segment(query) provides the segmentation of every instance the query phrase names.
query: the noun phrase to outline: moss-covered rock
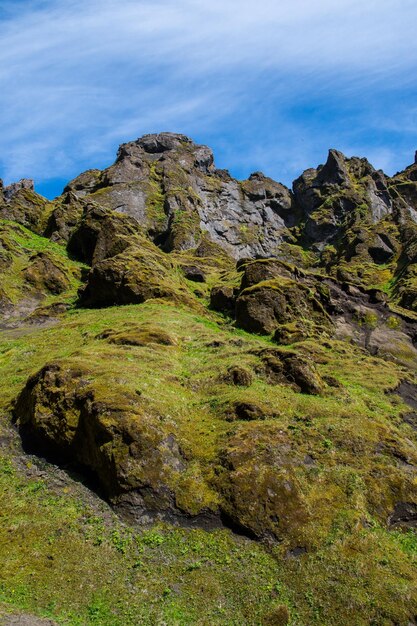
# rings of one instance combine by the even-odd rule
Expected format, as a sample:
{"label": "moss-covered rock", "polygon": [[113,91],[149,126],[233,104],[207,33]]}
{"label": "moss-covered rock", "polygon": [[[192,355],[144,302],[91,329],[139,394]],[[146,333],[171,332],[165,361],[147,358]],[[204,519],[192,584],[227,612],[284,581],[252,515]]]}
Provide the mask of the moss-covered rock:
{"label": "moss-covered rock", "polygon": [[250,332],[267,335],[273,333],[280,325],[292,322],[298,318],[306,318],[323,325],[329,325],[329,318],[314,291],[300,283],[286,278],[276,278],[272,280],[260,282],[254,286],[241,291],[236,301],[236,321],[238,326]]}
{"label": "moss-covered rock", "polygon": [[52,205],[44,198],[35,192],[33,186],[33,181],[29,181],[28,185],[19,183],[12,185],[8,188],[9,192],[3,190],[3,198],[0,197],[0,219],[12,220],[30,229],[39,234],[43,233],[50,210]]}
{"label": "moss-covered rock", "polygon": [[68,250],[70,254],[81,261],[92,265],[121,253],[134,242],[134,238],[139,229],[138,225],[133,219],[101,208],[95,205],[86,205],[80,224],[72,234],[68,242]]}
{"label": "moss-covered rock", "polygon": [[296,537],[307,520],[308,514],[296,474],[292,469],[297,463],[297,455],[291,448],[291,444],[285,435],[279,432],[279,428],[269,425],[259,428],[257,419],[239,427],[235,435],[231,437],[222,453],[224,466],[228,471],[220,475],[220,485],[225,501],[224,507],[226,513],[237,526],[258,537],[273,538],[288,536]]}
{"label": "moss-covered rock", "polygon": [[117,389],[109,390],[107,394],[95,389],[95,384],[88,369],[76,369],[57,363],[45,366],[41,371],[30,379],[16,403],[15,416],[19,419],[20,431],[25,445],[30,449],[41,451],[50,458],[70,461],[91,470],[98,479],[107,496],[113,500],[125,492],[135,491],[137,506],[143,498],[149,509],[164,510],[172,504],[165,474],[171,473],[183,465],[174,435],[161,428],[158,419],[148,413],[137,395],[117,395]]}
{"label": "moss-covered rock", "polygon": [[70,280],[62,264],[61,264],[48,253],[40,252],[29,258],[29,265],[23,271],[25,281],[38,290],[45,291],[55,294],[61,294],[69,288]]}
{"label": "moss-covered rock", "polygon": [[99,339],[104,339],[111,343],[120,345],[143,346],[154,345],[173,346],[177,343],[174,337],[167,333],[163,328],[150,325],[132,325],[125,326],[122,330],[108,329],[101,332],[98,336]]}
{"label": "moss-covered rock", "polygon": [[235,304],[235,292],[234,288],[228,285],[220,285],[212,288],[210,294],[210,305],[212,309],[221,312],[229,314],[234,312]]}
{"label": "moss-covered rock", "polygon": [[[147,249],[136,248],[96,263],[88,274],[86,285],[81,290],[79,294],[79,305],[85,307],[100,307],[130,304],[140,304],[151,298],[167,298],[178,302],[182,300],[186,301],[192,299],[187,294],[186,289],[175,283],[174,274],[170,272],[171,267],[169,261]],[[170,281],[171,276],[174,280]]]}
{"label": "moss-covered rock", "polygon": [[324,383],[313,362],[305,358],[302,353],[288,350],[279,350],[267,349],[260,352],[262,363],[260,370],[265,376],[267,380],[270,384],[284,384],[288,383],[293,386],[296,390],[306,394],[319,395],[324,391]]}
{"label": "moss-covered rock", "polygon": [[246,387],[251,385],[253,381],[253,376],[251,372],[247,369],[240,366],[236,365],[228,368],[227,372],[220,378],[224,381],[229,384]]}

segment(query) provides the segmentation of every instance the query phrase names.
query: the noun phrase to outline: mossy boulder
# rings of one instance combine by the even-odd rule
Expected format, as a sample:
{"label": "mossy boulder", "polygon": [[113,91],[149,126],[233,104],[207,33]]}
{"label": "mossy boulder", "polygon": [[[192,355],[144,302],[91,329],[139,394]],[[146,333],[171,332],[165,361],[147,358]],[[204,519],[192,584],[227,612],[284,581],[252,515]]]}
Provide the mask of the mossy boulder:
{"label": "mossy boulder", "polygon": [[240,287],[237,295],[235,307],[236,322],[238,326],[250,332],[267,335],[272,333],[284,325],[297,323],[306,326],[317,326],[319,331],[331,328],[331,319],[325,308],[329,299],[329,292],[320,277],[315,276],[287,263],[274,259],[264,259],[244,263]]}
{"label": "mossy boulder", "polygon": [[236,302],[236,319],[237,325],[247,331],[259,334],[268,335],[272,333],[277,328],[278,324],[288,321],[287,310],[287,301],[286,296],[281,290],[272,288],[268,286],[263,287],[259,286],[257,289],[247,293],[241,293]]}
{"label": "mossy boulder", "polygon": [[202,283],[206,282],[206,276],[204,272],[201,268],[194,265],[187,265],[182,267],[183,273],[186,279],[193,282]]}
{"label": "mossy boulder", "polygon": [[227,471],[219,475],[219,485],[225,500],[224,511],[238,527],[258,537],[268,538],[297,537],[308,518],[308,513],[296,474],[297,456],[285,434],[278,432],[280,428],[266,423],[259,427],[259,420],[241,423],[222,452],[222,462]]}
{"label": "mossy boulder", "polygon": [[296,270],[289,265],[275,259],[266,259],[264,260],[256,260],[245,263],[243,267],[241,265],[239,269],[243,269],[243,273],[240,286],[241,290],[251,287],[263,281],[269,281],[281,276],[288,278],[294,278],[294,270],[297,277],[299,276],[300,272]]}
{"label": "mossy boulder", "polygon": [[69,308],[70,308],[70,304],[63,302],[58,301],[48,305],[42,305],[38,307],[28,316],[27,321],[30,323],[34,323],[60,318],[65,315]]}
{"label": "mossy boulder", "polygon": [[319,395],[323,392],[325,385],[312,360],[307,358],[300,353],[295,351],[264,349],[260,354],[262,364],[260,370],[270,384],[289,384],[298,391],[312,395]]}
{"label": "mossy boulder", "polygon": [[139,304],[153,298],[166,298],[178,302],[190,302],[191,298],[188,291],[173,271],[170,261],[152,244],[143,239],[142,246],[132,246],[124,252],[98,262],[91,269],[87,277],[86,285],[79,292],[79,305],[92,308],[129,304]]}
{"label": "mossy boulder", "polygon": [[240,292],[236,302],[236,319],[237,325],[247,331],[265,335],[273,333],[280,325],[290,323],[299,318],[306,318],[324,326],[330,326],[330,320],[323,307],[317,294],[309,287],[293,280],[281,277],[261,282]]}
{"label": "mossy boulder", "polygon": [[246,387],[251,385],[253,381],[253,375],[247,368],[236,365],[228,368],[228,369],[225,375],[220,379],[229,384],[237,386],[242,386]]}
{"label": "mossy boulder", "polygon": [[254,421],[263,420],[274,416],[273,412],[262,405],[251,402],[243,401],[238,401],[234,403],[226,413],[226,420],[231,421],[239,420],[246,421]]}
{"label": "mossy boulder", "polygon": [[301,392],[313,395],[319,395],[323,392],[324,384],[314,365],[305,358],[303,358],[296,354],[281,355],[283,358],[285,375],[288,381],[295,384],[299,388]]}
{"label": "mossy boulder", "polygon": [[214,310],[224,313],[230,314],[234,312],[236,296],[235,291],[233,287],[229,285],[220,285],[212,288],[210,294],[210,307]]}
{"label": "mossy boulder", "polygon": [[90,470],[99,481],[107,497],[116,501],[123,493],[134,491],[138,508],[146,505],[150,511],[163,511],[172,506],[172,497],[168,488],[166,475],[178,470],[182,465],[181,456],[173,434],[163,428],[158,418],[148,413],[137,395],[119,394],[117,386],[110,391],[100,389],[87,368],[75,368],[64,363],[52,363],[30,378],[17,400],[14,411],[15,418],[19,420],[19,426],[24,445],[30,450],[35,449],[53,459],[65,460]]}
{"label": "mossy boulder", "polygon": [[111,329],[107,329],[101,332],[97,337],[99,339],[104,339],[110,343],[118,345],[141,346],[155,345],[168,346],[174,346],[178,343],[175,338],[160,327],[149,325],[135,325],[131,324],[119,330]]}
{"label": "mossy boulder", "polygon": [[70,282],[70,278],[67,273],[62,264],[50,254],[42,252],[38,252],[29,259],[29,264],[23,272],[24,278],[26,282],[39,291],[46,291],[55,294],[61,294],[69,288]]}

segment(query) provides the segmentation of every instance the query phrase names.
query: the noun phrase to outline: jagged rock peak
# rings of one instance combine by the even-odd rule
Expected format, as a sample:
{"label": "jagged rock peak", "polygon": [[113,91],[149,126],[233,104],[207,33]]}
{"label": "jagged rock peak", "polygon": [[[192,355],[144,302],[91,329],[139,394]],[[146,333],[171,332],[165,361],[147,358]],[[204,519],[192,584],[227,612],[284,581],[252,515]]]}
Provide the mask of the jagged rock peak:
{"label": "jagged rock peak", "polygon": [[318,179],[322,182],[336,184],[340,185],[347,182],[348,174],[346,166],[346,158],[343,153],[334,149],[329,149],[328,158],[324,166],[319,169]]}
{"label": "jagged rock peak", "polygon": [[193,155],[194,165],[199,168],[207,171],[213,167],[214,163],[213,151],[208,146],[196,144],[186,135],[168,132],[144,135],[136,140],[125,144],[120,145],[117,156],[117,163],[126,159],[131,159],[136,157],[142,155],[146,158],[164,159],[165,157],[169,158],[170,153]]}
{"label": "jagged rock peak", "polygon": [[34,192],[34,180],[24,178],[19,181],[3,187],[3,195],[5,200],[11,200],[16,194],[16,193],[22,189],[26,189]]}
{"label": "jagged rock peak", "polygon": [[147,153],[158,153],[176,149],[185,145],[194,145],[192,140],[185,135],[171,132],[162,132],[155,134],[147,134],[137,139],[134,143],[142,147]]}

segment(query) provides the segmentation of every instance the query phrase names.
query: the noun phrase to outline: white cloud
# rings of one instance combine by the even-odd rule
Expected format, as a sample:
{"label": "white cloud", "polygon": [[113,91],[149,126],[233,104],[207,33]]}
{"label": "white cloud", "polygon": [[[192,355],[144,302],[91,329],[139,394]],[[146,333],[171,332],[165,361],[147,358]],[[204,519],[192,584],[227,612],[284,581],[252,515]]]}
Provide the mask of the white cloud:
{"label": "white cloud", "polygon": [[[262,112],[265,97],[270,96],[283,110],[300,101],[335,91],[349,98],[367,98],[371,92],[388,83],[391,89],[410,85],[417,59],[417,45],[414,32],[417,21],[417,5],[414,0],[315,0],[210,0],[180,0],[174,3],[164,0],[40,0],[2,3],[0,51],[0,151],[4,177],[10,180],[25,175],[43,178],[72,175],[95,159],[102,160],[116,144],[145,132],[170,129],[203,135],[220,131],[230,114],[243,115],[250,102]],[[279,115],[288,137],[297,138],[297,128]]]}

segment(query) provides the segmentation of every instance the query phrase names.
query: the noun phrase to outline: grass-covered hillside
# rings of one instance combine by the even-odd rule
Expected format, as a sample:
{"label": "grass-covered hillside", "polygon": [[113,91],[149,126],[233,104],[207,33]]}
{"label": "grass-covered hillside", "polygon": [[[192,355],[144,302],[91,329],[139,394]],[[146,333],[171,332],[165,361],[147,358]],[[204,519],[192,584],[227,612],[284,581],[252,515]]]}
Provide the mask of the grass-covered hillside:
{"label": "grass-covered hillside", "polygon": [[[183,161],[159,159],[158,145],[147,140],[121,148],[116,164],[104,172],[90,171],[70,183],[64,195],[50,203],[26,187],[5,191],[0,206],[0,624],[143,625],[409,626],[417,623],[417,348],[417,311],[412,302],[415,228],[407,208],[412,196],[382,196],[382,178],[363,160],[345,160],[335,152],[324,167],[304,173],[291,192],[257,173],[242,184],[241,209],[264,216],[263,228],[269,228],[266,209],[280,205],[286,228],[255,244],[234,208],[213,236],[202,217],[236,196],[229,174],[214,169],[209,154],[182,140]],[[406,178],[408,194],[415,183],[412,168],[386,184],[399,195]],[[275,254],[256,253],[274,238]],[[117,197],[125,208],[111,206]]]}

